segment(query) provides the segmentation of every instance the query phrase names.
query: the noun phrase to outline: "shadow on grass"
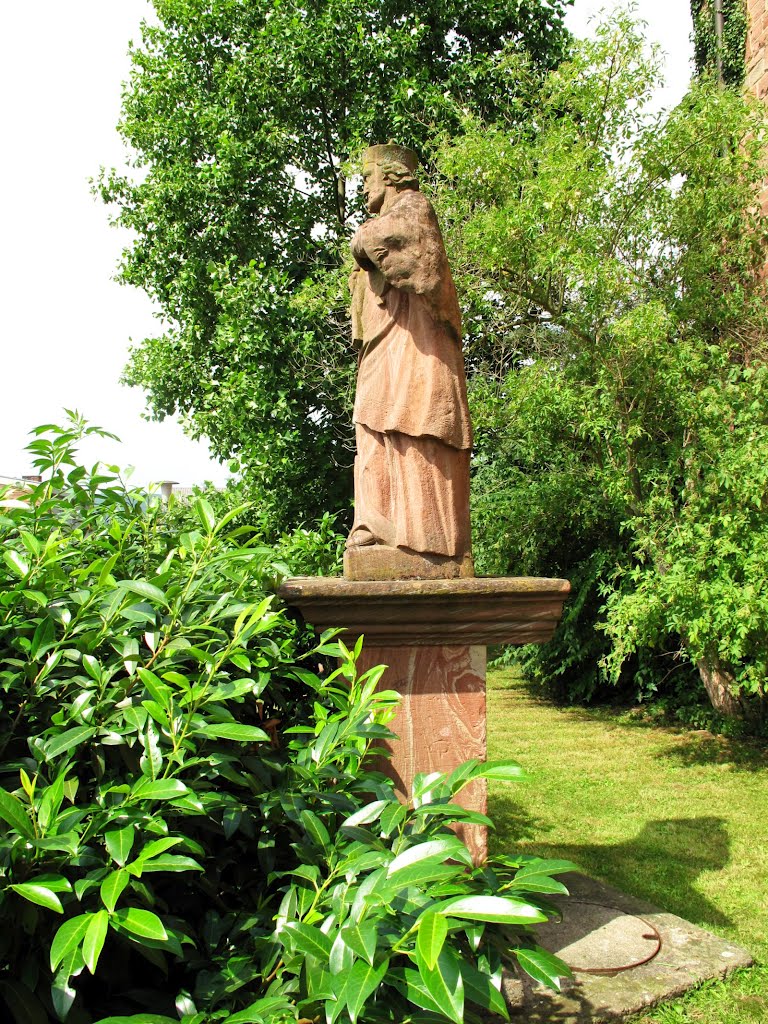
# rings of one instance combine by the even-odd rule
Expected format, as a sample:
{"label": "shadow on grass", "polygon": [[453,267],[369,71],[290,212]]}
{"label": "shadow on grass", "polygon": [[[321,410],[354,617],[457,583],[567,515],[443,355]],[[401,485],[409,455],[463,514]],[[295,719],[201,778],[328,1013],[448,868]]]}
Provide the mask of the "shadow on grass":
{"label": "shadow on grass", "polygon": [[547,858],[564,858],[574,861],[587,875],[602,879],[622,890],[699,925],[729,927],[733,921],[696,889],[695,882],[703,872],[722,870],[730,861],[730,843],[725,821],[716,817],[665,819],[647,822],[635,838],[616,844],[572,844],[541,841],[542,834],[553,829],[527,815],[501,794],[489,798],[489,814],[497,824],[497,834],[491,839],[491,852],[515,848]]}
{"label": "shadow on grass", "polygon": [[552,830],[553,826],[542,818],[534,817],[518,803],[502,794],[491,794],[488,798],[488,813],[495,826],[495,831],[491,831],[489,838],[491,848],[501,852],[524,841],[533,841]]}
{"label": "shadow on grass", "polygon": [[654,755],[659,759],[667,759],[678,762],[686,766],[703,766],[727,764],[736,769],[747,772],[755,772],[768,770],[768,752],[763,745],[757,742],[735,740],[724,737],[705,734],[682,734],[666,749]]}

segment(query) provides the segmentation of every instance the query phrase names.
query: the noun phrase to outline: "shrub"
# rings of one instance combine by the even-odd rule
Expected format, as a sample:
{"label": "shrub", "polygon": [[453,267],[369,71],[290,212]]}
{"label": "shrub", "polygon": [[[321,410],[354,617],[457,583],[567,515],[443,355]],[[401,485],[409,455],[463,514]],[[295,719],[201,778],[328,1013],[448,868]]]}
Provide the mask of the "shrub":
{"label": "shrub", "polygon": [[[279,571],[292,575],[342,575],[343,553],[346,537],[340,515],[326,512],[308,525],[299,525],[288,531],[279,531],[267,508],[263,508],[254,497],[254,492],[242,480],[230,480],[222,490],[210,485],[194,489],[194,497],[203,497],[210,505],[215,517],[227,515],[237,507],[237,515],[228,521],[234,527],[242,529],[242,535],[250,533],[252,540],[274,549],[272,553],[274,563]],[[194,503],[185,496],[171,495],[166,511],[167,525],[177,532],[195,528],[198,522]]]}
{"label": "shrub", "polygon": [[381,668],[357,677],[354,652],[327,635],[316,641],[288,618],[265,591],[275,572],[270,551],[243,539],[250,531],[231,527],[243,510],[236,507],[216,518],[204,497],[194,499],[197,526],[176,534],[164,507],[124,488],[115,472],[79,467],[74,454],[80,437],[98,431],[73,415],[65,427],[40,427],[30,447],[45,480],[23,498],[2,499],[0,587],[0,997],[16,1024],[183,1021],[187,1024],[304,1021],[471,1021],[482,1007],[506,1014],[499,990],[501,966],[512,955],[531,974],[552,984],[568,969],[534,943],[529,927],[547,917],[539,894],[565,891],[552,875],[571,865],[520,857],[474,869],[450,822],[487,820],[450,802],[459,789],[478,776],[515,779],[523,774],[513,762],[467,763],[450,775],[418,778],[411,808],[399,804],[390,781],[365,766],[373,744],[391,735],[385,724],[398,698],[377,688]]}

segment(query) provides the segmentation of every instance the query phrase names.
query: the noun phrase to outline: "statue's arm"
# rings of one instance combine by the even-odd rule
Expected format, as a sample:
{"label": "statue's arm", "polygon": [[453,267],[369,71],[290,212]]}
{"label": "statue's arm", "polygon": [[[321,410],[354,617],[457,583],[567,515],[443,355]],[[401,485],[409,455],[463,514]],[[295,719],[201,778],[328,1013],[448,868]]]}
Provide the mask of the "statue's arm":
{"label": "statue's arm", "polygon": [[358,266],[364,270],[371,270],[376,269],[376,264],[369,256],[366,249],[365,235],[363,229],[367,227],[370,222],[367,222],[358,229],[352,239],[351,247],[353,256]]}
{"label": "statue's arm", "polygon": [[353,253],[359,266],[367,270],[379,270],[390,286],[403,290],[426,295],[438,288],[445,268],[444,251],[434,215],[428,203],[419,192],[410,196],[404,197],[392,211],[362,225],[353,239]]}

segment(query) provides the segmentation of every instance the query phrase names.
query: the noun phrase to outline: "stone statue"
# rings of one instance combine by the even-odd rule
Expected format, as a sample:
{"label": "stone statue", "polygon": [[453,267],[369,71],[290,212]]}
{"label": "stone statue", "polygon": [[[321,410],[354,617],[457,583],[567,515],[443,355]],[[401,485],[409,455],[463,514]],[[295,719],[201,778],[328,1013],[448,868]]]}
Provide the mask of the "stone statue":
{"label": "stone statue", "polygon": [[351,276],[353,345],[360,351],[354,415],[357,450],[355,465],[355,516],[345,555],[345,575],[352,579],[435,578],[473,575],[470,548],[469,499],[469,463],[471,435],[461,343],[460,312],[439,226],[430,202],[418,189],[416,155],[409,150],[391,144],[369,147],[363,161],[364,192],[369,212],[377,216],[364,223],[351,240],[357,267]]}

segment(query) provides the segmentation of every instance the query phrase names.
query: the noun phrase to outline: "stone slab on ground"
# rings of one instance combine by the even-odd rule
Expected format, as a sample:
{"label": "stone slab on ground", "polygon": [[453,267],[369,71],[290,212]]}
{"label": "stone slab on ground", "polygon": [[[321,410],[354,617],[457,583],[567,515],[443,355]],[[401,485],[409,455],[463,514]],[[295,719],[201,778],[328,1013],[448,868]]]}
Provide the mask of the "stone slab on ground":
{"label": "stone slab on ground", "polygon": [[[523,975],[519,981],[507,980],[507,999],[518,1006],[510,1008],[512,1021],[530,1024],[602,1024],[618,1020],[678,996],[707,979],[722,978],[735,969],[750,966],[754,961],[748,951],[657,907],[578,873],[561,877],[571,895],[553,900],[563,909],[563,924],[542,926],[540,944],[556,952],[562,948],[566,962],[571,955],[596,966],[601,959],[607,963],[635,963],[650,952],[652,957],[640,965],[605,973],[575,972],[573,979],[564,979],[561,993],[554,993]],[[638,918],[652,927],[649,931],[638,927]],[[655,931],[662,942],[650,939]],[[578,914],[569,913],[569,902]],[[615,909],[613,918],[606,908]]]}

